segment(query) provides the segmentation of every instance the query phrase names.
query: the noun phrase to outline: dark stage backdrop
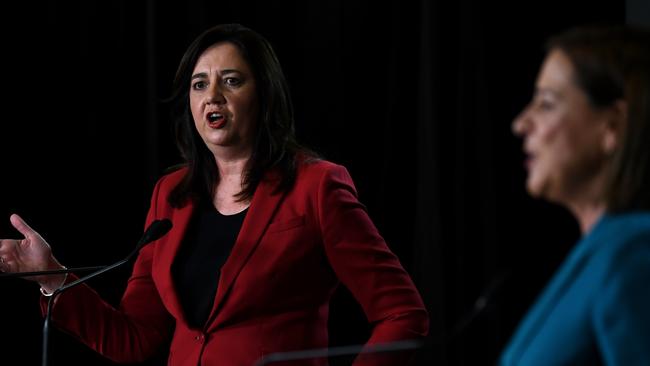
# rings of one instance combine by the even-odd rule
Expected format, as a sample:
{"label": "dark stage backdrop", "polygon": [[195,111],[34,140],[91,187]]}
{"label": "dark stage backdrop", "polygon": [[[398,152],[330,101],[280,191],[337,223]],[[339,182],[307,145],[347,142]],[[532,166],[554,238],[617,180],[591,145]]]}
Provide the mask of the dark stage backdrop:
{"label": "dark stage backdrop", "polygon": [[[510,122],[531,97],[535,76],[543,55],[541,44],[548,35],[570,26],[588,23],[621,24],[625,19],[624,2],[586,0],[537,2],[433,1],[427,0],[390,2],[335,0],[301,1],[118,1],[37,1],[18,6],[2,5],[3,96],[0,129],[0,237],[17,237],[7,219],[13,211],[20,214],[50,242],[57,257],[68,267],[111,263],[129,253],[141,233],[152,187],[165,168],[180,161],[173,145],[167,109],[159,101],[168,95],[177,63],[189,42],[209,25],[238,21],[264,34],[276,48],[289,80],[297,111],[297,132],[301,141],[348,168],[371,217],[418,285],[431,315],[430,344],[418,353],[417,365],[465,365],[492,364],[521,316],[578,235],[576,224],[564,210],[525,197],[521,145],[510,133]],[[38,287],[27,281],[3,279],[0,283],[0,364],[37,365],[40,361],[41,320]],[[330,315],[332,345],[363,343],[369,331],[363,314],[345,288],[337,292]],[[52,335],[52,365],[112,365],[65,334],[55,330]],[[131,267],[92,280],[91,284],[108,302],[118,303]],[[491,295],[487,306],[475,316],[471,316],[475,300],[486,291]],[[163,355],[147,365],[165,365]]]}

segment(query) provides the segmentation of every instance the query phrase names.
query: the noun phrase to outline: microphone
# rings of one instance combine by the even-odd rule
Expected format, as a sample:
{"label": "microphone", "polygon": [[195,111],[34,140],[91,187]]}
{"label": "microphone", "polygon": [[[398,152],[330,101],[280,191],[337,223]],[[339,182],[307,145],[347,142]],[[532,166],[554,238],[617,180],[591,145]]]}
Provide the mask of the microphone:
{"label": "microphone", "polygon": [[[51,313],[54,299],[63,292],[101,274],[120,266],[126,263],[138,254],[141,248],[147,244],[158,239],[164,235],[173,227],[170,219],[154,220],[148,228],[147,228],[134,249],[127,257],[111,265],[99,267],[100,269],[74,281],[64,285],[54,291],[49,298],[43,328],[43,341],[42,366],[48,366],[48,361],[49,325],[51,318]],[[29,275],[47,274],[45,272],[51,273],[53,271],[42,271],[40,272],[31,272]],[[55,272],[58,273],[65,273],[70,272],[75,269],[71,269],[64,272]],[[83,267],[86,268],[97,268],[95,267]]]}
{"label": "microphone", "polygon": [[467,312],[454,326],[450,334],[446,340],[446,344],[459,337],[492,305],[494,300],[507,282],[512,277],[512,270],[504,270],[497,274],[484,289],[480,295],[475,301],[470,311]]}
{"label": "microphone", "polygon": [[[169,231],[172,226],[171,221],[167,219],[153,221],[147,229],[134,249],[123,261],[127,262],[145,245],[161,237]],[[4,272],[0,273],[0,278],[5,277],[26,277],[57,274],[63,274],[75,272],[95,271],[104,269],[110,266],[106,265],[100,266],[93,266],[69,268],[42,271],[20,272]],[[105,272],[103,271],[97,274]],[[119,266],[120,264],[115,265]]]}

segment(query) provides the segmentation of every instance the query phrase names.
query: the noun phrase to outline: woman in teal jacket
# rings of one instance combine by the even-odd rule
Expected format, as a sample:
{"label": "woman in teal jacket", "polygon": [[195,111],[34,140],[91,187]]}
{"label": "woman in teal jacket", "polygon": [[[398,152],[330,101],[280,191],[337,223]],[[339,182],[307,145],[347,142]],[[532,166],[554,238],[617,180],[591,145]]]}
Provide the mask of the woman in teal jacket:
{"label": "woman in teal jacket", "polygon": [[618,27],[573,29],[550,40],[547,55],[538,76],[533,100],[512,123],[515,134],[522,136],[528,172],[526,186],[530,194],[562,205],[570,210],[579,223],[583,237],[573,249],[517,329],[499,361],[503,365],[650,365],[650,34],[648,30]]}

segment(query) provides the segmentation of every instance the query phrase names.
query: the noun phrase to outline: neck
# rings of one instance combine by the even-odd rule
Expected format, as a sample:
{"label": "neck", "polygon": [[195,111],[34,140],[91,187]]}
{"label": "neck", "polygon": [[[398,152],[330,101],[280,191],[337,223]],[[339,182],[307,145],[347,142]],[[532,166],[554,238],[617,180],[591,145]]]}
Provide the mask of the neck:
{"label": "neck", "polygon": [[244,172],[246,170],[247,164],[251,156],[252,152],[250,148],[221,148],[213,152],[221,179],[226,179],[229,177],[240,177]]}
{"label": "neck", "polygon": [[588,233],[599,219],[606,211],[605,191],[606,183],[605,169],[601,169],[599,173],[593,176],[593,178],[583,184],[574,186],[573,189],[566,193],[564,200],[560,200],[572,213],[579,223],[581,234],[584,235]]}
{"label": "neck", "polygon": [[223,214],[233,214],[241,211],[248,206],[248,201],[244,202],[237,200],[236,196],[240,193],[243,188],[243,178],[248,162],[250,158],[250,154],[235,155],[231,154],[226,156],[215,154],[215,158],[219,174],[219,182],[214,193],[213,200],[214,206]]}
{"label": "neck", "polygon": [[569,205],[569,208],[578,221],[582,235],[587,234],[593,227],[600,217],[604,214],[605,210],[605,204],[598,202],[600,203],[576,203]]}
{"label": "neck", "polygon": [[216,161],[219,173],[220,179],[223,180],[227,180],[230,178],[234,178],[241,177],[245,170],[249,159],[249,157],[236,157],[238,158],[226,159],[221,159],[217,158]]}

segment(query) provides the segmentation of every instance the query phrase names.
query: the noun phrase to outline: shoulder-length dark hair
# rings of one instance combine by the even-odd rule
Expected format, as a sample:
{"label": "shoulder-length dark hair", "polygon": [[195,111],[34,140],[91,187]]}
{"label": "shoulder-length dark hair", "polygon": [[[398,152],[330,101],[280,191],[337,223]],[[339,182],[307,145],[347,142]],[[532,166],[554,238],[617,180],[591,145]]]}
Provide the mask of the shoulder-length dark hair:
{"label": "shoulder-length dark hair", "polygon": [[620,142],[620,146],[614,154],[605,195],[608,212],[617,212],[650,209],[650,33],[648,29],[620,26],[611,27],[584,27],[572,29],[550,39],[547,45],[547,51],[558,49],[568,56],[573,65],[577,85],[586,93],[592,106],[599,108],[607,107],[622,99],[627,103],[627,119]]}
{"label": "shoulder-length dark hair", "polygon": [[172,190],[168,199],[172,207],[180,207],[193,199],[208,199],[212,197],[216,185],[220,179],[214,156],[205,145],[195,128],[189,105],[189,92],[192,72],[198,59],[205,50],[216,43],[227,42],[235,45],[252,70],[256,82],[260,113],[258,119],[252,155],[244,174],[242,191],[238,195],[238,200],[246,200],[252,197],[257,186],[269,170],[277,170],[280,178],[279,190],[288,190],[294,183],[296,172],[296,153],[304,150],[295,140],[293,107],[287,82],[276,55],[268,41],[256,32],[239,24],[223,24],[208,29],[192,42],[181,59],[174,81],[172,95],[169,99],[174,125],[174,130],[177,146],[188,170],[181,182]]}

